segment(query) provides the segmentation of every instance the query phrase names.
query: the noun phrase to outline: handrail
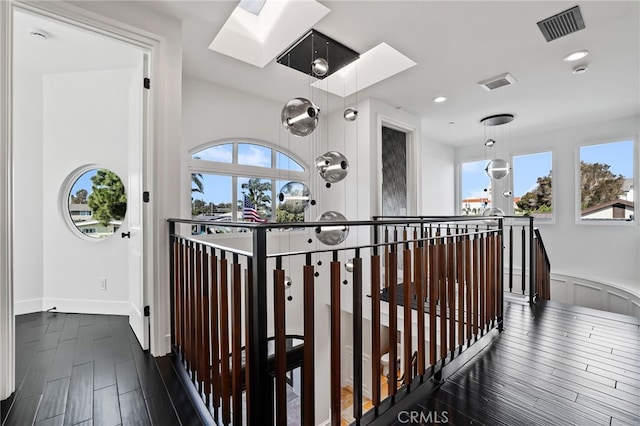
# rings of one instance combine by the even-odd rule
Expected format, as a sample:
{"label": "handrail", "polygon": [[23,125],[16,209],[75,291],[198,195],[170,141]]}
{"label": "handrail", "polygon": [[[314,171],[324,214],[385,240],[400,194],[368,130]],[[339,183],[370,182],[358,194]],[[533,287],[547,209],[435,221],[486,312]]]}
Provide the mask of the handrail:
{"label": "handrail", "polygon": [[[302,334],[302,424],[314,424],[316,391],[316,351],[324,352],[322,359],[328,359],[331,423],[340,423],[341,370],[345,354],[342,354],[343,308],[351,311],[354,418],[365,425],[380,414],[389,415],[403,396],[433,379],[441,380],[445,368],[465,358],[468,350],[491,333],[503,330],[504,252],[504,229],[522,226],[523,236],[527,222],[533,236],[533,218],[526,218],[526,222],[504,226],[511,217],[454,216],[375,217],[371,220],[341,222],[251,223],[251,222],[225,222],[221,224],[207,220],[169,219],[172,351],[189,373],[190,385],[195,386],[212,415],[220,423],[279,424],[287,419],[286,382],[288,321],[298,321],[304,331]],[[309,232],[326,225],[370,228],[370,240],[354,245],[318,246],[310,251],[300,246],[286,251],[280,249],[280,241],[266,238],[271,230],[302,228]],[[398,333],[417,334],[417,344],[406,338],[403,343],[404,354],[399,365],[398,345],[389,345],[390,370],[404,373],[400,384],[395,375],[390,378],[388,399],[380,398],[381,330],[388,330],[390,342]],[[251,242],[251,250],[228,247],[214,233],[204,238],[181,234],[181,224],[250,229],[244,244]],[[322,332],[330,336],[328,345],[315,348],[316,317],[326,316],[330,329]],[[366,415],[362,412],[363,374],[372,380],[373,411]],[[363,318],[371,321],[371,348],[362,346]],[[290,290],[286,283],[294,279],[298,309],[286,309]],[[545,276],[529,268],[529,279]],[[326,300],[315,295],[328,287]],[[344,269],[344,259],[350,259],[352,271]],[[532,255],[529,265],[536,264],[531,248],[526,254]],[[382,304],[388,303],[388,315],[383,315]],[[382,291],[388,292],[389,302],[382,300]],[[320,303],[330,308],[315,312]],[[267,342],[273,340],[273,350],[268,350]],[[278,244],[272,253],[268,244]]]}

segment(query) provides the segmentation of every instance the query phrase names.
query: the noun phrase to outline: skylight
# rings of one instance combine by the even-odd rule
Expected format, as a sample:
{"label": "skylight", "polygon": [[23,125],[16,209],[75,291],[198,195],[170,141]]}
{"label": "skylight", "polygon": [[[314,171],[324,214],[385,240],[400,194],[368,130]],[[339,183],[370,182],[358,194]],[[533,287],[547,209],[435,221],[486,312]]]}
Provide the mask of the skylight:
{"label": "skylight", "polygon": [[281,0],[277,1],[257,0],[242,0],[236,8],[210,44],[209,49],[259,67],[264,67],[295,40],[307,31],[328,13],[329,9],[315,0]]}
{"label": "skylight", "polygon": [[238,6],[246,11],[255,15],[259,15],[265,4],[267,0],[240,0]]}

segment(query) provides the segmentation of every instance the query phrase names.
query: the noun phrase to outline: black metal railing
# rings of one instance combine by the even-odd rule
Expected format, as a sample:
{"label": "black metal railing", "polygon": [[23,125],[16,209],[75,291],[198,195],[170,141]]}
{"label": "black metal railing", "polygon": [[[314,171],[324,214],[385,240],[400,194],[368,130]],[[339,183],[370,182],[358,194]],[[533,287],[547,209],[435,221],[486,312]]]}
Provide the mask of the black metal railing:
{"label": "black metal railing", "polygon": [[[169,219],[172,350],[213,419],[220,424],[284,424],[294,413],[288,411],[288,403],[299,403],[301,416],[294,420],[307,426],[323,421],[325,386],[330,387],[328,404],[332,424],[340,424],[343,410],[340,397],[346,373],[353,388],[353,419],[358,424],[374,423],[398,408],[400,400],[422,386],[441,379],[444,372],[486,336],[502,329],[504,278],[505,218],[451,217],[377,217],[370,221],[311,223],[284,224],[224,223],[225,228],[245,230],[247,234],[233,232],[232,237],[216,235],[191,236],[191,227],[212,224],[205,221]],[[350,231],[353,238],[333,247],[315,243],[314,235],[327,230]],[[294,367],[302,369],[299,400],[291,402],[288,391]],[[388,351],[390,372],[385,392],[380,359]],[[364,414],[362,406],[365,395],[371,400],[373,408]],[[344,365],[345,341],[351,349],[349,365]],[[403,336],[400,348],[391,343],[384,347],[383,341],[396,342],[398,334]],[[296,334],[302,343],[292,347],[289,336]],[[297,297],[292,301],[290,285],[293,280]],[[363,346],[363,333],[370,333],[369,344]],[[530,247],[526,254],[535,255]],[[527,265],[523,261],[522,276]]]}

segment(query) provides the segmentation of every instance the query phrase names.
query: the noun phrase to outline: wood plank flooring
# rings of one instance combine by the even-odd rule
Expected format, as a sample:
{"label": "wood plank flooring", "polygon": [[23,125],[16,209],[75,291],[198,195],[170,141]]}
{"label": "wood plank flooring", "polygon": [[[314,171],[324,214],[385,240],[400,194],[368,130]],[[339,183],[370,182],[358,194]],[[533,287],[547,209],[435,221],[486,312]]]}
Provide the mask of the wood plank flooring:
{"label": "wood plank flooring", "polygon": [[537,310],[533,310],[520,298],[506,297],[505,332],[470,362],[450,377],[436,390],[416,404],[407,408],[392,424],[425,424],[442,423],[445,411],[447,423],[452,424],[514,425],[640,425],[640,318],[630,317],[543,301]]}
{"label": "wood plank flooring", "polygon": [[160,372],[153,357],[143,351],[130,328],[127,316],[72,314],[42,312],[16,316],[16,381],[18,390],[9,398],[0,403],[2,411],[0,423],[7,426],[44,425],[50,426],[75,425],[163,425],[197,424],[189,421],[192,414],[188,404],[180,407],[184,420],[180,420],[167,388],[171,387],[176,399],[180,404],[180,391],[185,391],[176,385],[178,378],[165,361],[164,370]]}

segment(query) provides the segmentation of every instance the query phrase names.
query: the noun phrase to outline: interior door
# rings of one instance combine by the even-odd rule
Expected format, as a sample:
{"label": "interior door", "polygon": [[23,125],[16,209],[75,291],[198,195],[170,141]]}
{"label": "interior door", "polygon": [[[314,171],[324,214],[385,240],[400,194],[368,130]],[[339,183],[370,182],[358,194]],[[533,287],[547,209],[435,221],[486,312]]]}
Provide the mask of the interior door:
{"label": "interior door", "polygon": [[129,159],[127,221],[128,229],[121,236],[128,239],[129,302],[130,306],[129,323],[143,349],[149,349],[149,336],[148,317],[145,317],[146,294],[145,289],[144,258],[143,254],[144,246],[143,224],[144,218],[144,206],[143,193],[145,185],[145,169],[144,152],[146,132],[146,100],[147,94],[143,84],[148,69],[148,54],[141,53],[140,63],[130,84],[129,111]]}

